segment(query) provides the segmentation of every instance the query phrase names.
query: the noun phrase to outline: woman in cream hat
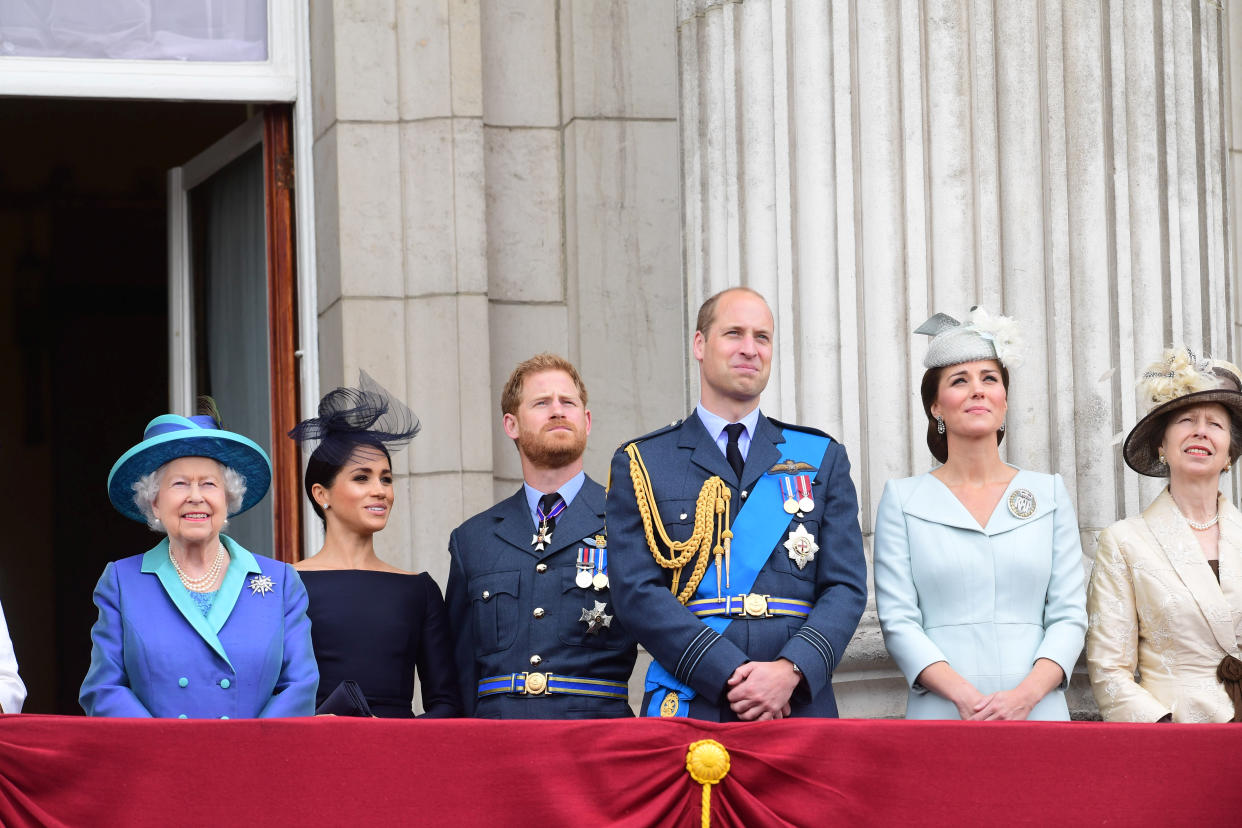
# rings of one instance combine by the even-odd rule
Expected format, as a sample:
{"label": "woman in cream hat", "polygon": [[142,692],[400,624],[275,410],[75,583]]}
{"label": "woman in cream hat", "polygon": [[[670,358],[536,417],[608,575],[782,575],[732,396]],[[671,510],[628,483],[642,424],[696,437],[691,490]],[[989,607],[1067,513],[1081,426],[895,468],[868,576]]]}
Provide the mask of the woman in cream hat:
{"label": "woman in cream hat", "polygon": [[1242,720],[1240,641],[1242,634],[1242,515],[1219,490],[1220,477],[1242,453],[1242,372],[1230,362],[1202,359],[1184,347],[1166,351],[1162,360],[1149,366],[1137,383],[1148,411],[1126,438],[1122,453],[1128,465],[1141,475],[1169,478],[1169,484],[1139,517],[1117,522],[1101,533],[1087,597],[1091,622],[1087,637],[1087,663],[1096,699],[1105,720],[1141,722],[1221,722]]}
{"label": "woman in cream hat", "polygon": [[249,509],[263,498],[271,479],[270,461],[260,447],[244,436],[222,429],[217,416],[163,415],[148,423],[143,440],[119,458],[108,478],[109,497],[119,512],[166,536],[152,550],[107,565],[93,596],[100,615],[92,630],[92,661],[79,699],[87,715],[119,717],[236,718],[305,716],[313,713],[318,674],[311,643],[306,591],[290,565],[252,554],[221,531],[228,517]]}
{"label": "woman in cream hat", "polygon": [[1004,435],[1010,369],[1019,363],[1016,323],[975,308],[965,324],[939,313],[915,332],[934,336],[927,354],[921,392],[928,423],[927,446],[942,465],[926,474],[887,483],[877,513],[874,549],[877,606],[887,648],[910,684],[906,718],[995,720],[1069,719],[1064,690],[1082,647],[1086,623],[1077,519],[1061,477],[1019,469],[1002,461],[998,446]]}

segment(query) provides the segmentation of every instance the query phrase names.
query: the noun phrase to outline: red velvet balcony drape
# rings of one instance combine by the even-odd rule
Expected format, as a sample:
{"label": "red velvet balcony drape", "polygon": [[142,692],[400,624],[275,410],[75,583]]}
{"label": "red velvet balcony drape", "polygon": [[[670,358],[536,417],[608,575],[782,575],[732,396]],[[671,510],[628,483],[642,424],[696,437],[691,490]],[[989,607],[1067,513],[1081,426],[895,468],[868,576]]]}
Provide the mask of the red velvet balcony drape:
{"label": "red velvet balcony drape", "polygon": [[1242,787],[1237,781],[1242,729],[1233,725],[995,724],[847,720],[718,725],[676,720],[522,722],[319,719],[259,721],[140,721],[41,716],[0,716],[0,823],[6,826],[329,825],[383,825],[698,826],[701,788],[685,771],[687,747],[698,739],[715,739],[730,753],[730,772],[711,792],[711,825],[1223,825],[1242,825]]}

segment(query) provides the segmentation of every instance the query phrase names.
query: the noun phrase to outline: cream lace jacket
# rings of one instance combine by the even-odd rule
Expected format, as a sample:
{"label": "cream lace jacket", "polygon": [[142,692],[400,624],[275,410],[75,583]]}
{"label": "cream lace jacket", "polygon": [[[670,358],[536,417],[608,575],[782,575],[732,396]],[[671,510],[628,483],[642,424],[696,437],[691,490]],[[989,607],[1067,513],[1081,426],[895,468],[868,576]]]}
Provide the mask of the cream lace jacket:
{"label": "cream lace jacket", "polygon": [[1087,662],[1094,694],[1105,720],[1153,723],[1171,712],[1175,722],[1225,722],[1233,716],[1233,707],[1216,674],[1216,667],[1226,653],[1239,657],[1242,634],[1242,514],[1220,495],[1219,585],[1190,527],[1181,516],[1166,488],[1139,517],[1117,522],[1101,533],[1087,598],[1089,624],[1086,641]]}

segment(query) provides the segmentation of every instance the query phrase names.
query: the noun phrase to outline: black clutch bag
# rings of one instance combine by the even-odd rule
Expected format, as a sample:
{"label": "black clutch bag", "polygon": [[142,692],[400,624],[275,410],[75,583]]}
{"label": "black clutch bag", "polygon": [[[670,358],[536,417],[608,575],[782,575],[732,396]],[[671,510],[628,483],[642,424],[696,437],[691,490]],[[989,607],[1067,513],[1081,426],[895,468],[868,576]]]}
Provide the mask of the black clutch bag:
{"label": "black clutch bag", "polygon": [[316,710],[316,715],[330,715],[360,717],[373,717],[373,714],[360,687],[356,681],[350,680],[343,680],[332,692]]}

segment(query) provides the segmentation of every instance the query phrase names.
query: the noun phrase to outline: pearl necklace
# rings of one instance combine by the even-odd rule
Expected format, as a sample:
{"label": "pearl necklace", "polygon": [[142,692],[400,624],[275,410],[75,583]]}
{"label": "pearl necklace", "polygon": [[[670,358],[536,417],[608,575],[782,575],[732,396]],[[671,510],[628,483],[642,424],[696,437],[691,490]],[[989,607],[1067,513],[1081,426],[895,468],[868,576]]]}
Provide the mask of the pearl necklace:
{"label": "pearl necklace", "polygon": [[1183,515],[1183,518],[1192,529],[1198,531],[1205,531],[1216,525],[1219,519],[1219,512],[1209,520],[1202,523],[1198,523]]}
{"label": "pearl necklace", "polygon": [[204,575],[196,579],[192,579],[187,576],[173,554],[170,542],[168,553],[169,558],[181,582],[191,592],[205,592],[210,590],[206,589],[214,584],[219,574],[224,561],[227,557],[222,541],[218,546],[217,552],[212,564]]}

